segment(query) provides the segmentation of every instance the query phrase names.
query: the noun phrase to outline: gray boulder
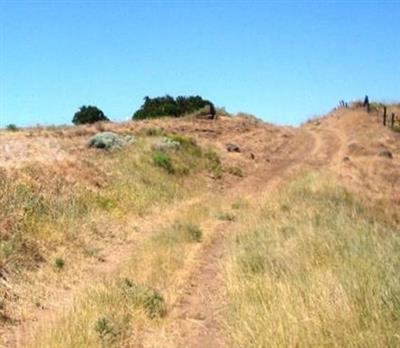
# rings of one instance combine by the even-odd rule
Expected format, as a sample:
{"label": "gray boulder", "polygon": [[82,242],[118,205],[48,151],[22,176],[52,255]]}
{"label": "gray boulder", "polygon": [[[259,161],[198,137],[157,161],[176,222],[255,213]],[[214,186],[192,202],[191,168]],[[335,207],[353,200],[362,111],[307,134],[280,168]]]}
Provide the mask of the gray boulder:
{"label": "gray boulder", "polygon": [[98,133],[91,138],[88,143],[88,147],[91,147],[101,149],[111,149],[120,148],[134,141],[134,137],[130,135],[122,136],[112,132],[102,132]]}

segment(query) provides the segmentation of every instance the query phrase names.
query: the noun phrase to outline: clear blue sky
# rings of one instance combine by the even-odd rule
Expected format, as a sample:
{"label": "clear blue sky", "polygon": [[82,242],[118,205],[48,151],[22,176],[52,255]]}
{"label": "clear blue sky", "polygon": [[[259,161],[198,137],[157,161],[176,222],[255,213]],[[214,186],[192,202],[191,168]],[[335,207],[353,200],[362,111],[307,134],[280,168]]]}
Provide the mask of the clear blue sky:
{"label": "clear blue sky", "polygon": [[328,111],[342,99],[362,98],[366,93],[373,99],[392,101],[400,98],[400,1],[274,1],[91,1],[38,1],[0,0],[0,125],[11,123],[19,125],[38,124],[68,124],[80,105],[89,104],[98,106],[113,120],[126,120],[141,104],[144,96],[199,94],[232,112],[245,111],[272,122],[283,124],[297,124],[311,116]]}

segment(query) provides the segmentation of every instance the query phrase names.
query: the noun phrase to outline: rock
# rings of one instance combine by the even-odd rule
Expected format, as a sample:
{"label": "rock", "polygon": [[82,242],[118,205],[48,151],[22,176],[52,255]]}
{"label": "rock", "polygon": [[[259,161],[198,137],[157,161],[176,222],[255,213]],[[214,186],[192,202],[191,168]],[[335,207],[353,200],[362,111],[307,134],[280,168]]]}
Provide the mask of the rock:
{"label": "rock", "polygon": [[226,148],[228,152],[239,152],[241,151],[239,146],[237,144],[233,143],[228,143],[227,145],[226,143]]}
{"label": "rock", "polygon": [[252,153],[250,153],[250,157],[253,161],[255,159],[255,155]]}
{"label": "rock", "polygon": [[349,162],[350,161],[350,157],[347,156],[343,158],[344,163],[345,162]]}
{"label": "rock", "polygon": [[348,150],[351,155],[356,156],[365,156],[369,154],[366,148],[363,146],[357,143],[352,143],[348,145]]}
{"label": "rock", "polygon": [[129,143],[134,142],[134,137],[129,135],[125,136],[122,136],[112,132],[100,132],[95,135],[90,139],[88,143],[88,147],[92,147],[100,149],[109,149],[120,148]]}
{"label": "rock", "polygon": [[165,138],[157,142],[152,145],[153,150],[162,151],[172,150],[176,150],[180,148],[181,144],[177,141],[172,140],[168,138]]}
{"label": "rock", "polygon": [[379,154],[379,156],[384,157],[391,159],[393,158],[393,157],[392,153],[388,150],[382,150]]}

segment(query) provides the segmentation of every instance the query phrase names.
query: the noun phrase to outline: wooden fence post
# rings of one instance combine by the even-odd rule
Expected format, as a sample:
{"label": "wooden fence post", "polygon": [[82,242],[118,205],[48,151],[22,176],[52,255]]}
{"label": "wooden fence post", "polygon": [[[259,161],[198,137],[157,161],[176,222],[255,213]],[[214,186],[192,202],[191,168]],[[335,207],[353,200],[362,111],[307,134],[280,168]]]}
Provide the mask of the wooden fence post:
{"label": "wooden fence post", "polygon": [[385,106],[384,106],[383,121],[383,125],[386,126],[387,111],[387,107]]}
{"label": "wooden fence post", "polygon": [[391,128],[394,128],[395,115],[393,112],[391,115]]}

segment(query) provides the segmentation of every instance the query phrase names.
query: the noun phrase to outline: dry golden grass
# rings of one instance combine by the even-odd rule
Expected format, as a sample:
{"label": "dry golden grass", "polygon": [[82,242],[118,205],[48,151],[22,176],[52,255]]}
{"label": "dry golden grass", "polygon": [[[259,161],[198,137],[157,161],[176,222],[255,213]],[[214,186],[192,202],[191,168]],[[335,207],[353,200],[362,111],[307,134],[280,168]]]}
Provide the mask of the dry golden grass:
{"label": "dry golden grass", "polygon": [[334,178],[311,174],[292,183],[288,188],[258,209],[247,211],[232,239],[230,255],[226,263],[226,288],[229,304],[226,316],[226,331],[233,347],[319,347],[323,346],[342,347],[394,347],[400,345],[400,283],[397,273],[400,266],[400,238],[397,225],[390,216],[370,203],[342,188]]}
{"label": "dry golden grass", "polygon": [[138,345],[145,331],[156,330],[163,324],[163,318],[173,305],[184,285],[188,269],[196,266],[192,264],[196,254],[213,237],[209,227],[203,222],[212,217],[210,209],[202,204],[195,203],[179,211],[169,225],[162,227],[149,238],[139,245],[136,251],[120,270],[109,279],[92,284],[87,291],[78,298],[74,305],[63,313],[52,323],[46,323],[43,329],[36,333],[30,347],[116,347]]}
{"label": "dry golden grass", "polygon": [[[184,174],[171,175],[165,170],[153,164],[151,140],[140,136],[134,144],[119,151],[111,152],[83,152],[79,162],[68,162],[45,167],[38,164],[23,167],[18,171],[0,171],[0,223],[1,242],[0,247],[0,271],[10,284],[31,282],[30,277],[41,280],[40,283],[50,285],[59,282],[58,278],[76,280],[86,263],[92,263],[101,260],[101,250],[107,248],[106,244],[121,243],[137,232],[132,227],[132,222],[143,216],[154,214],[166,207],[190,197],[204,190],[204,172],[211,170],[213,161],[208,158],[207,152],[193,144],[185,146],[169,154],[175,166],[188,168]],[[16,295],[10,294],[2,303],[1,314],[10,320],[23,319],[29,314],[20,312],[11,299]],[[35,288],[23,290],[17,295],[27,301],[35,301],[43,296],[47,290],[40,284],[41,289]],[[39,269],[44,270],[38,276],[33,273]]]}

